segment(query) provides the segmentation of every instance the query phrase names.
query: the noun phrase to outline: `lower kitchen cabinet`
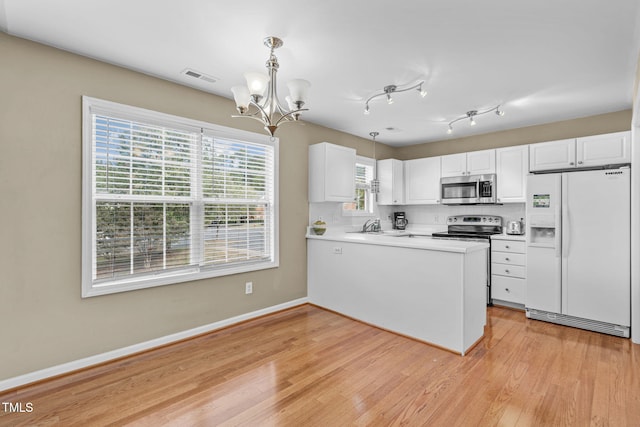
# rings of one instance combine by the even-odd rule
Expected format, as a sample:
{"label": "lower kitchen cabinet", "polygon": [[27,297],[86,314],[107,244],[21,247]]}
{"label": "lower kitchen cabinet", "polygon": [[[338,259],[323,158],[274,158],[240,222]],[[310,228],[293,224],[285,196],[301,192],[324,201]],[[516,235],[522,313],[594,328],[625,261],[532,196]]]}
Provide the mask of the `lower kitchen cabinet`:
{"label": "lower kitchen cabinet", "polygon": [[365,237],[356,237],[352,234],[350,238],[319,236],[307,238],[307,273],[309,302],[367,323],[444,348],[463,355],[483,337],[486,320],[487,249],[485,245],[464,247],[460,244],[479,245],[475,242],[468,242],[425,239],[421,241],[402,237],[375,237],[373,242]]}
{"label": "lower kitchen cabinet", "polygon": [[525,300],[526,278],[526,244],[523,237],[499,236],[493,236],[491,246],[491,294],[494,304],[503,305],[520,308],[524,308]]}

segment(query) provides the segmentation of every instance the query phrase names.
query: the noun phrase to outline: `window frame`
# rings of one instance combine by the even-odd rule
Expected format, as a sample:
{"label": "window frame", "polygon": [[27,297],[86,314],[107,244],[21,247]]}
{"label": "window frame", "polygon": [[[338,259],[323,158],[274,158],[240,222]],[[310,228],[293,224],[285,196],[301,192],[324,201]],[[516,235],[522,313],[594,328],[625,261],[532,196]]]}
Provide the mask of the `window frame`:
{"label": "window frame", "polygon": [[[368,196],[366,199],[368,206],[368,210],[355,210],[345,209],[345,206],[353,202],[344,203],[341,205],[342,215],[351,217],[370,216],[374,213],[375,205],[375,195],[371,191],[370,186],[367,186],[366,191]],[[356,156],[356,165],[359,164],[372,168],[372,177],[376,177],[376,169],[377,165],[374,159],[362,156]],[[358,188],[356,183],[355,191],[357,192]],[[352,179],[356,180],[356,174]],[[357,194],[354,193],[354,201]],[[355,168],[356,172],[357,174],[357,168]]]}
{"label": "window frame", "polygon": [[[90,97],[83,95],[82,100],[82,291],[83,298],[198,280],[279,267],[279,140],[270,136],[209,123]],[[270,223],[270,260],[235,263],[231,265],[194,265],[176,270],[161,271],[142,276],[129,276],[108,281],[102,280],[94,281],[94,271],[96,256],[96,205],[98,201],[94,196],[95,177],[94,162],[93,119],[94,114],[180,129],[196,130],[201,135],[196,148],[201,150],[203,135],[224,139],[270,146],[273,151],[273,204],[271,208],[272,217]],[[201,153],[197,152],[195,186],[202,187]],[[196,205],[203,204],[201,191],[198,187],[192,197],[198,199],[191,203],[191,217],[193,221]],[[201,237],[191,234],[191,248]],[[192,227],[204,234],[204,221],[201,228],[192,222]]]}

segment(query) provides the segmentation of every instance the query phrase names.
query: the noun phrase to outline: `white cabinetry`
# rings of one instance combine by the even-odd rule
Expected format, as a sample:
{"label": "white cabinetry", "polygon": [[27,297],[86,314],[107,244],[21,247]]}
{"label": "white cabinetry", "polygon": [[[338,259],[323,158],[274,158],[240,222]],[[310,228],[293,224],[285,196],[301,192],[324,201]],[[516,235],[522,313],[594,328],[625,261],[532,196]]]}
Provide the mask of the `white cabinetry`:
{"label": "white cabinetry", "polygon": [[631,163],[630,142],[630,131],[624,131],[615,133],[577,138],[576,143],[576,163],[577,167],[587,167],[611,164]]}
{"label": "white cabinetry", "polygon": [[404,168],[402,160],[392,159],[385,159],[377,162],[377,177],[380,183],[380,190],[377,196],[377,203],[380,205],[400,205],[404,204]]}
{"label": "white cabinetry", "polygon": [[497,196],[497,203],[522,203],[526,202],[526,177],[528,173],[529,160],[528,159],[528,146],[515,146],[498,149],[496,151]]}
{"label": "white cabinetry", "polygon": [[467,153],[460,153],[456,154],[453,154],[441,156],[441,177],[448,177],[466,175],[467,170],[466,167],[466,157]]}
{"label": "white cabinetry", "polygon": [[441,168],[440,157],[432,157],[404,161],[405,198],[405,204],[409,205],[414,204],[436,204],[440,203],[440,184]]}
{"label": "white cabinetry", "polygon": [[355,194],[355,175],[356,149],[323,142],[309,146],[309,202],[350,202],[354,200]]}
{"label": "white cabinetry", "polygon": [[494,149],[486,150],[472,152],[447,155],[441,157],[441,177],[447,177],[469,175],[490,174],[496,172],[496,165],[495,148]]}
{"label": "white cabinetry", "polygon": [[616,164],[630,163],[630,131],[624,131],[615,133],[540,143],[530,145],[529,157],[530,161],[530,171],[537,171],[567,169],[586,167],[593,167]]}
{"label": "white cabinetry", "polygon": [[[487,251],[484,247],[451,252],[434,248],[428,249],[413,248],[310,238],[307,242],[307,277],[309,302],[355,319],[463,354],[483,336],[486,319],[486,273]],[[386,239],[402,239],[394,236]]]}
{"label": "white cabinetry", "polygon": [[519,307],[524,308],[526,283],[526,244],[523,238],[516,240],[510,237],[504,237],[504,238],[493,236],[491,246],[491,296],[495,304],[511,305],[515,304]]}

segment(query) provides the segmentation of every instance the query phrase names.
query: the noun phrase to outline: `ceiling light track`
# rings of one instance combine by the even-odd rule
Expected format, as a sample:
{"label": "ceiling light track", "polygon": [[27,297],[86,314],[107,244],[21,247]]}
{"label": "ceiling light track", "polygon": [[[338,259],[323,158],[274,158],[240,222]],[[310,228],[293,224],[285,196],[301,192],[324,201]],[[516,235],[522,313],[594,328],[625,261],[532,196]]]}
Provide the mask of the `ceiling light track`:
{"label": "ceiling light track", "polygon": [[501,108],[501,104],[497,106],[483,111],[473,110],[469,111],[464,115],[453,120],[449,122],[448,127],[447,134],[453,134],[453,124],[458,122],[462,120],[468,119],[470,127],[476,125],[475,117],[478,116],[493,112],[498,116],[504,116],[504,112]]}
{"label": "ceiling light track", "polygon": [[369,115],[370,111],[369,103],[374,99],[381,96],[385,96],[388,104],[393,104],[394,100],[391,94],[404,92],[412,90],[417,90],[423,98],[427,95],[427,91],[423,87],[424,81],[419,81],[419,82],[409,87],[403,88],[399,88],[395,85],[389,85],[385,86],[381,92],[373,95],[366,100],[364,113]]}
{"label": "ceiling light track", "polygon": [[[231,88],[239,115],[235,115],[231,117],[243,117],[255,119],[263,123],[265,129],[273,138],[278,126],[283,123],[299,120],[300,113],[309,109],[303,107],[307,100],[307,94],[310,84],[307,80],[297,79],[292,80],[287,83],[290,93],[285,99],[289,109],[283,107],[279,100],[277,93],[276,76],[279,65],[274,50],[282,46],[284,41],[276,37],[271,36],[264,39],[264,45],[270,49],[270,56],[266,63],[268,74],[251,72],[243,74],[247,82],[247,86],[235,86]],[[251,105],[256,111],[252,112],[248,111]]]}

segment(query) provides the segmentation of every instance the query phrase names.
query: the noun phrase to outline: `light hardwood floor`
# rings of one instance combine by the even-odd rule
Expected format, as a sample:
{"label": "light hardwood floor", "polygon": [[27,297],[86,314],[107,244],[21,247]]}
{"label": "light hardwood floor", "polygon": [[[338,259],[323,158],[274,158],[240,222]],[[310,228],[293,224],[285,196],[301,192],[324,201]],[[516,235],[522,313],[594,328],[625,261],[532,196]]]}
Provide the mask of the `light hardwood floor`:
{"label": "light hardwood floor", "polygon": [[332,426],[355,425],[378,426],[401,425],[458,426],[640,426],[640,347],[629,340],[526,319],[522,312],[496,307],[489,308],[485,338],[465,357],[372,327],[310,305],[304,305],[191,340],[19,390],[0,395],[1,402],[32,403],[33,413],[0,413],[0,425],[95,426],[110,425],[241,426]]}

